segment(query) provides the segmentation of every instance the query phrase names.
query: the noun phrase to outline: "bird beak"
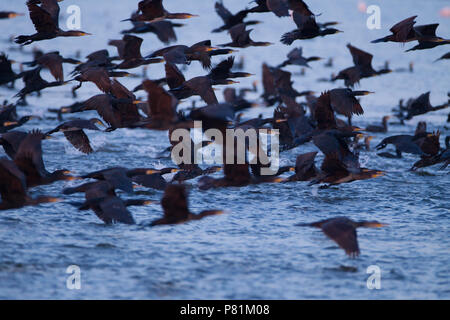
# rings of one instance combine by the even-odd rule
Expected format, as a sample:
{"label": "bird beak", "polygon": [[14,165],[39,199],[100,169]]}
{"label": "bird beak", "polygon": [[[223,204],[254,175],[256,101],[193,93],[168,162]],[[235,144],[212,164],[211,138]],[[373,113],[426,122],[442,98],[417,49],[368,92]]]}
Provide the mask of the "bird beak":
{"label": "bird beak", "polygon": [[3,126],[9,126],[16,125],[19,123],[16,121],[7,121],[3,123]]}
{"label": "bird beak", "polygon": [[[80,177],[72,176],[70,177],[68,177],[67,180],[69,181],[80,180],[84,180]],[[65,172],[69,172],[71,171],[67,171]]]}
{"label": "bird beak", "polygon": [[22,16],[25,14],[19,13],[12,13],[8,14],[9,19],[10,18],[13,18],[18,16]]}
{"label": "bird beak", "polygon": [[383,171],[377,171],[370,177],[374,178],[379,177],[384,175],[386,173]]}
{"label": "bird beak", "polygon": [[379,223],[375,224],[375,227],[379,228],[382,227],[388,226],[389,224],[382,223]]}
{"label": "bird beak", "polygon": [[82,36],[86,36],[91,35],[93,34],[89,33],[84,32],[83,31]]}
{"label": "bird beak", "polygon": [[227,84],[235,84],[240,82],[232,80],[227,80]]}

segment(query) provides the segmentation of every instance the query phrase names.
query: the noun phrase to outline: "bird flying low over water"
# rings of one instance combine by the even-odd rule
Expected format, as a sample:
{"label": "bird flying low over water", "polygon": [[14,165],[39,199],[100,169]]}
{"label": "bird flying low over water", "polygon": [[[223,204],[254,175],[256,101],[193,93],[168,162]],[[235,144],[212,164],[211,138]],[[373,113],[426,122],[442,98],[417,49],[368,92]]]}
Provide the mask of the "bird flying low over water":
{"label": "bird flying low over water", "polygon": [[388,225],[377,221],[354,221],[346,217],[337,217],[310,223],[300,223],[295,226],[306,226],[318,228],[322,230],[324,234],[337,243],[341,248],[345,250],[346,254],[353,258],[359,256],[360,251],[357,239],[357,234],[356,229],[361,227],[370,228],[378,228],[386,226]]}
{"label": "bird flying low over water", "polygon": [[82,31],[76,30],[63,31],[63,30],[59,28],[59,17],[60,9],[57,0],[28,0],[27,4],[30,16],[31,19],[37,32],[32,35],[22,35],[15,38],[15,42],[23,45],[27,45],[37,41],[52,39],[58,37],[76,37],[90,35],[90,34]]}
{"label": "bird flying low over water", "polygon": [[161,201],[161,204],[164,211],[164,215],[162,218],[155,220],[151,223],[151,226],[173,224],[178,224],[187,222],[193,220],[199,220],[205,217],[215,215],[223,214],[224,212],[221,210],[207,210],[203,211],[198,214],[194,214],[189,211],[188,204],[188,199],[186,189],[184,185],[180,184],[171,184],[167,186],[164,195]]}
{"label": "bird flying low over water", "polygon": [[129,19],[121,20],[124,21],[136,21],[153,22],[160,21],[166,19],[187,19],[198,16],[193,14],[187,13],[171,13],[166,10],[163,5],[163,0],[143,0],[138,3],[138,10],[136,15]]}

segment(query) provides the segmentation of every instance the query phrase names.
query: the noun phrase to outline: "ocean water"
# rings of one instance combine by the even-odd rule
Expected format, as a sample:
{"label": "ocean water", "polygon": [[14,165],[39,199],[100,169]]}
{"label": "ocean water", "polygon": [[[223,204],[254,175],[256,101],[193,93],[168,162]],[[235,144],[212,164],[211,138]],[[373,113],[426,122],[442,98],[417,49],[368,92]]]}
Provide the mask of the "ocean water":
{"label": "ocean water", "polygon": [[[365,167],[384,170],[388,173],[380,178],[341,185],[323,190],[301,182],[285,184],[265,184],[205,191],[198,190],[197,180],[188,181],[190,206],[193,212],[209,209],[226,209],[226,214],[183,225],[149,228],[148,223],[162,214],[161,206],[130,207],[138,225],[105,225],[90,211],[78,211],[67,202],[83,200],[84,195],[62,196],[60,190],[80,182],[59,182],[29,190],[33,196],[44,194],[63,197],[63,202],[0,212],[0,298],[5,299],[449,299],[450,211],[449,174],[436,166],[413,172],[407,171],[418,157],[406,154],[403,159],[386,159],[378,157],[374,151],[361,152]],[[343,86],[343,82],[325,83],[316,81],[353,64],[345,44],[349,43],[374,54],[373,66],[378,69],[388,60],[392,69],[405,68],[414,61],[414,73],[398,72],[361,81],[360,88],[376,92],[362,99],[365,115],[353,118],[358,127],[377,122],[403,99],[412,98],[430,90],[432,105],[444,103],[450,90],[449,61],[432,62],[449,50],[449,46],[408,53],[403,52],[412,44],[371,44],[370,40],[385,36],[393,24],[409,16],[418,15],[417,24],[440,23],[437,34],[450,39],[450,19],[440,16],[439,11],[449,3],[443,0],[373,1],[381,8],[381,30],[369,30],[365,24],[369,14],[359,11],[357,0],[323,1],[308,1],[313,12],[321,13],[317,21],[340,21],[338,28],[345,33],[307,41],[296,41],[290,48],[278,42],[281,34],[296,28],[290,18],[278,18],[271,14],[253,14],[249,17],[264,22],[255,26],[251,35],[254,40],[274,42],[270,47],[241,49],[235,54],[237,61],[243,55],[246,70],[256,76],[241,80],[237,87],[247,87],[261,76],[261,64],[279,65],[293,46],[302,46],[306,56],[334,57],[334,67],[325,69],[323,61],[313,62],[304,76],[298,75],[300,67],[286,67],[293,72],[294,87],[299,91],[308,90],[321,91]],[[86,156],[77,151],[58,133],[53,140],[43,142],[44,160],[48,170],[66,168],[78,174],[113,166],[140,167],[160,167],[173,165],[170,159],[158,159],[157,154],[168,146],[167,133],[144,130],[120,129],[110,133],[88,131],[95,153]],[[83,57],[93,51],[106,48],[108,40],[121,38],[120,31],[131,26],[123,21],[138,6],[135,0],[61,1],[61,28],[66,28],[67,8],[74,3],[81,8],[81,28],[94,35],[88,37],[53,39],[28,46],[21,50],[9,41],[10,36],[34,33],[33,25],[27,16],[1,21],[0,48],[16,61],[30,61],[33,45],[48,51],[59,50],[63,56],[73,57],[78,50]],[[190,44],[209,38],[216,45],[230,41],[227,33],[213,34],[209,31],[221,25],[212,0],[185,1],[165,0],[167,10],[195,13],[200,16],[183,22],[186,26],[176,30],[179,44]],[[295,227],[295,224],[344,215],[356,220],[378,220],[390,225],[383,229],[358,229],[361,256],[352,260],[319,230]],[[28,97],[29,106],[19,108],[19,115],[31,114],[44,116],[43,120],[31,120],[22,129],[40,128],[47,131],[59,124],[46,110],[74,103],[68,86],[44,90],[41,97]],[[412,133],[418,121],[427,121],[429,131],[440,129],[442,141],[449,134],[448,109],[408,120],[405,126],[390,125],[389,134]],[[78,265],[81,271],[81,290],[69,290],[66,285],[69,265]],[[307,144],[281,154],[281,164],[294,164],[296,155],[315,150],[314,144]],[[381,269],[381,289],[369,290],[367,267],[376,265]],[[146,54],[165,46],[152,34],[145,34],[142,52]],[[99,92],[94,85],[84,83],[77,100],[84,100]],[[2,2],[1,9],[26,12],[25,1]],[[260,106],[246,112],[244,118],[273,113],[273,107]],[[149,189],[131,197],[159,200],[163,192]],[[192,63],[185,72],[187,79],[205,73],[197,63]],[[160,78],[165,68],[160,64],[150,66],[147,74],[152,78]],[[225,4],[233,13],[243,8],[246,1],[226,0]],[[129,88],[133,88],[143,80],[138,77],[119,80]],[[0,99],[12,99],[16,91],[0,87]],[[385,135],[376,133],[372,145],[376,145]],[[257,101],[262,88],[258,85],[259,92],[248,95]],[[192,100],[186,100],[178,108],[190,107]],[[71,70],[70,65],[65,65],[66,78]],[[138,68],[131,71],[140,75],[143,69]],[[45,71],[42,75],[50,81],[51,76]],[[83,117],[93,117],[96,113],[86,113]],[[115,55],[115,48],[109,47],[110,53]]]}

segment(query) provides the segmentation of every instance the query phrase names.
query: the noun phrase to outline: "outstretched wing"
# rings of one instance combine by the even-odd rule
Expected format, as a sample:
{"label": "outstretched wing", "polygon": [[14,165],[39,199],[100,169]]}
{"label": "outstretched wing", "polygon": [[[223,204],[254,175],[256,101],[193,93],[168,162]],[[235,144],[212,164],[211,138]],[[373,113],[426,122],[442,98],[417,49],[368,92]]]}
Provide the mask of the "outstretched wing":
{"label": "outstretched wing", "polygon": [[350,224],[343,221],[336,221],[332,220],[323,224],[322,227],[323,232],[330,238],[336,242],[341,248],[345,250],[346,254],[350,256],[358,256],[360,252],[358,244],[357,237],[356,229]]}
{"label": "outstretched wing", "polygon": [[82,152],[86,154],[92,153],[93,151],[92,147],[90,146],[90,142],[88,137],[84,132],[83,130],[77,130],[75,131],[65,131],[63,132],[67,140],[77,149]]}

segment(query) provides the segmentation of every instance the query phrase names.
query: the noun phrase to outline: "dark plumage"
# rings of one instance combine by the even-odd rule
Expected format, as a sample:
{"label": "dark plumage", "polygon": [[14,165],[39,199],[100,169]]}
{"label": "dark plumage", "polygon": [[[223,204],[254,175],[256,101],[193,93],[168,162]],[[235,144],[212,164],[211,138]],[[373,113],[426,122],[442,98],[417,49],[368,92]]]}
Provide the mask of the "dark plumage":
{"label": "dark plumage", "polygon": [[217,1],[215,4],[215,10],[216,12],[224,22],[224,25],[211,31],[213,32],[221,32],[229,29],[238,24],[243,23],[246,25],[254,25],[259,23],[259,21],[243,21],[248,16],[249,10],[241,10],[235,14],[233,14],[223,5],[222,1]]}
{"label": "dark plumage", "polygon": [[20,170],[13,161],[4,158],[0,158],[0,192],[2,200],[0,203],[0,210],[16,209],[24,206],[35,205],[42,203],[56,202],[60,199],[52,197],[43,196],[33,199],[27,193],[27,187],[25,175]]}
{"label": "dark plumage", "polygon": [[373,69],[372,64],[373,55],[366,52],[355,47],[348,43],[347,48],[349,49],[353,59],[354,66],[345,69],[339,72],[338,75],[332,78],[332,82],[338,79],[342,79],[345,81],[345,85],[349,87],[353,87],[354,85],[359,83],[360,79],[367,78],[393,72],[389,69],[382,69],[377,71]]}
{"label": "dark plumage", "polygon": [[130,19],[123,20],[125,21],[131,20],[132,21],[142,21],[151,22],[160,21],[166,19],[186,19],[197,16],[192,14],[186,13],[171,13],[164,9],[163,4],[162,5],[163,0],[143,0],[138,3],[138,13]]}
{"label": "dark plumage", "polygon": [[331,218],[312,223],[301,223],[296,226],[306,226],[320,228],[328,237],[334,241],[351,257],[357,257],[360,253],[359,245],[358,245],[356,229],[360,227],[373,228],[385,227],[387,225],[376,221],[354,221],[346,217],[338,217],[336,218]]}
{"label": "dark plumage", "polygon": [[45,167],[43,160],[43,155],[41,142],[46,136],[41,132],[37,130],[33,130],[24,138],[20,144],[14,157],[14,161],[18,168],[25,174],[28,188],[40,185],[50,184],[56,181],[63,180],[73,180],[76,178],[67,174],[71,172],[65,169],[52,172],[48,172]]}
{"label": "dark plumage", "polygon": [[178,224],[187,222],[191,220],[199,220],[207,216],[222,214],[224,211],[216,210],[211,210],[203,211],[198,214],[193,214],[189,211],[187,195],[185,186],[180,184],[177,185],[173,184],[169,184],[164,193],[161,203],[164,213],[163,217],[152,222],[151,226],[161,225],[168,224]]}
{"label": "dark plumage", "polygon": [[168,44],[177,40],[177,37],[174,29],[184,26],[184,24],[176,23],[170,21],[166,21],[158,21],[150,23],[140,22],[133,22],[133,28],[126,30],[122,31],[122,34],[136,34],[153,33],[157,36],[159,40],[165,44]]}
{"label": "dark plumage", "polygon": [[60,86],[65,84],[68,82],[59,81],[49,82],[43,79],[40,75],[41,67],[38,67],[34,69],[23,73],[23,80],[25,87],[16,94],[15,97],[19,97],[20,99],[24,99],[29,94],[35,92],[39,92],[44,89],[52,87]]}
{"label": "dark plumage", "polygon": [[[214,52],[215,48],[211,46],[211,40],[205,40],[194,44],[195,45],[190,46],[182,45],[177,45],[164,48],[158,50],[147,56],[146,58],[152,58],[162,56],[166,62],[174,64],[190,64],[191,61],[200,61],[204,69],[208,69],[211,68],[211,53]],[[216,53],[219,54],[225,54],[229,53],[229,50],[225,50],[227,51]]]}
{"label": "dark plumage", "polygon": [[303,51],[301,47],[297,48],[295,48],[288,53],[287,57],[288,59],[283,62],[279,67],[284,67],[288,65],[293,65],[302,66],[310,68],[309,64],[308,63],[312,61],[318,61],[322,59],[322,58],[314,56],[313,57],[309,57],[307,58],[303,56]]}
{"label": "dark plumage", "polygon": [[302,1],[294,1],[290,0],[289,3],[296,3],[297,5],[293,7],[291,6],[292,10],[294,11],[292,16],[294,21],[298,28],[290,32],[286,33],[281,37],[281,41],[283,44],[290,45],[296,40],[312,39],[319,36],[323,37],[329,35],[339,33],[343,31],[333,28],[328,28],[329,25],[333,25],[334,23],[318,24],[315,19],[314,15]]}
{"label": "dark plumage", "polygon": [[141,54],[141,46],[143,39],[135,36],[129,35],[125,35],[123,38],[123,51],[121,55],[121,59],[122,57],[124,61],[117,66],[118,69],[130,69],[145,65],[163,62],[165,60],[158,58],[154,58],[144,59]]}
{"label": "dark plumage", "polygon": [[54,129],[46,133],[46,135],[50,135],[57,132],[63,132],[66,138],[75,148],[84,153],[88,154],[93,152],[90,142],[88,137],[83,130],[83,129],[100,131],[95,124],[105,125],[98,119],[94,118],[89,120],[78,119],[65,122],[61,124]]}
{"label": "dark plumage", "polygon": [[56,38],[57,37],[75,37],[89,35],[89,33],[76,30],[64,31],[59,28],[59,14],[60,10],[57,0],[28,0],[27,5],[31,19],[37,32],[35,34],[28,36],[22,35],[15,38],[15,42],[19,44],[26,45],[31,44],[32,42]]}
{"label": "dark plumage", "polygon": [[247,24],[241,23],[236,25],[229,29],[229,33],[233,42],[219,45],[219,46],[224,47],[229,47],[246,48],[252,46],[256,47],[267,46],[273,44],[269,42],[256,42],[251,39],[250,36],[252,29],[246,30]]}

